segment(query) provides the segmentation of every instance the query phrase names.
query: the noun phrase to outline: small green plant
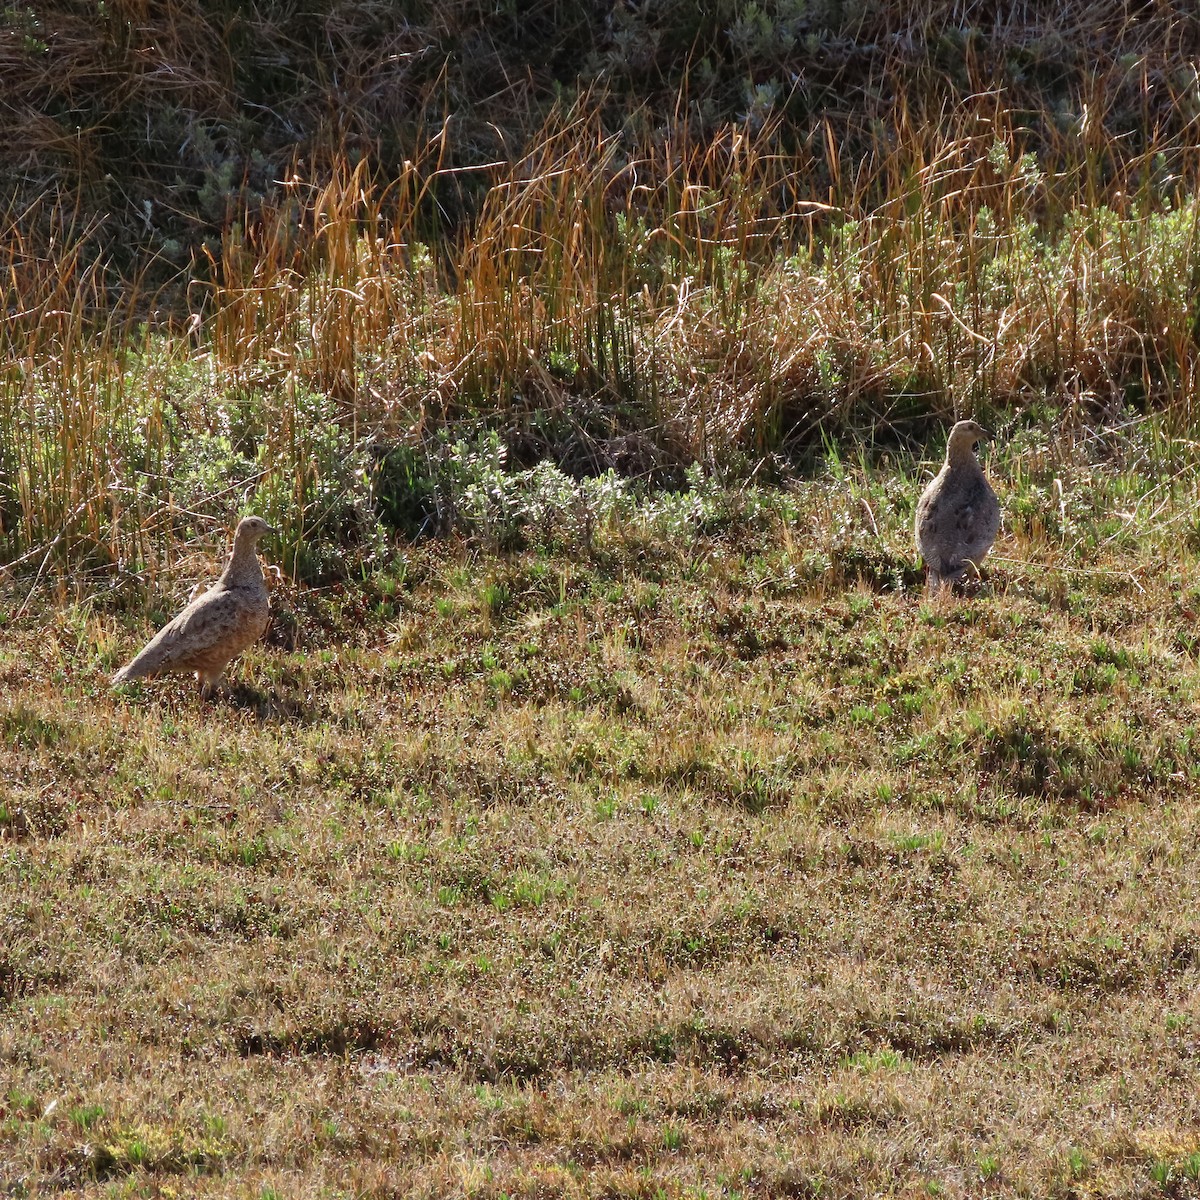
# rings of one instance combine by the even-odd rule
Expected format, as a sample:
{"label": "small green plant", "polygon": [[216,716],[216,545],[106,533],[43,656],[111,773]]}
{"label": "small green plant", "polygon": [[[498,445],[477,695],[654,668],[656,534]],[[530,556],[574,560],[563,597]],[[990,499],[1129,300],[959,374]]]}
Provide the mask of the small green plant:
{"label": "small green plant", "polygon": [[618,811],[618,798],[614,795],[608,795],[597,801],[593,810],[598,821],[611,821]]}
{"label": "small green plant", "polygon": [[68,1118],[74,1127],[85,1131],[94,1127],[105,1115],[106,1110],[103,1105],[95,1103],[72,1108],[68,1110]]}
{"label": "small green plant", "polygon": [[994,1154],[987,1154],[979,1156],[977,1163],[980,1178],[986,1182],[995,1179],[999,1174],[1001,1168],[999,1156]]}
{"label": "small green plant", "polygon": [[842,1059],[841,1065],[845,1068],[866,1073],[881,1071],[893,1071],[901,1069],[905,1062],[901,1053],[886,1046],[876,1051],[860,1051]]}
{"label": "small green plant", "polygon": [[1166,1191],[1175,1177],[1174,1163],[1167,1159],[1157,1159],[1150,1164],[1150,1176],[1153,1181]]}
{"label": "small green plant", "polygon": [[488,581],[482,588],[480,597],[483,610],[493,617],[499,617],[509,605],[511,600],[511,592],[506,584],[494,581]]}
{"label": "small green plant", "polygon": [[423,843],[413,843],[406,840],[396,840],[388,843],[386,853],[390,859],[412,865],[416,865],[424,861],[428,854],[428,849]]}
{"label": "small green plant", "polygon": [[1067,1164],[1069,1172],[1072,1178],[1080,1178],[1086,1173],[1089,1165],[1088,1158],[1084,1151],[1077,1147],[1071,1147],[1067,1153]]}
{"label": "small green plant", "polygon": [[944,844],[944,835],[940,830],[930,834],[924,834],[916,833],[909,835],[896,834],[892,836],[892,842],[898,852],[905,854],[910,854],[928,850],[937,852],[942,849]]}
{"label": "small green plant", "polygon": [[270,848],[266,836],[260,835],[242,841],[237,844],[234,854],[237,861],[243,866],[250,868],[256,867],[270,854]]}
{"label": "small green plant", "polygon": [[204,1130],[211,1138],[222,1139],[228,1135],[228,1122],[222,1115],[211,1113],[205,1113],[202,1120]]}
{"label": "small green plant", "polygon": [[665,1150],[672,1152],[680,1150],[684,1143],[684,1130],[679,1126],[671,1124],[665,1124],[662,1131],[662,1144]]}

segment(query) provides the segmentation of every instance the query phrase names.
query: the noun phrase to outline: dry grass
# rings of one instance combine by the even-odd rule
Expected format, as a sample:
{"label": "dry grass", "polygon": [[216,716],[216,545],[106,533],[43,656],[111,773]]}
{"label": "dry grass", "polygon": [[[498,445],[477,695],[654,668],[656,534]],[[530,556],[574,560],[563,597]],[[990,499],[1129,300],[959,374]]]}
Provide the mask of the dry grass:
{"label": "dry grass", "polygon": [[356,534],[371,503],[368,449],[397,444],[431,453],[438,434],[468,418],[492,424],[522,458],[552,456],[576,472],[616,465],[612,447],[634,434],[660,463],[699,461],[724,474],[745,475],[768,453],[807,451],[822,439],[869,428],[917,431],[931,417],[1017,411],[1049,401],[1072,422],[1119,421],[1128,408],[1162,410],[1175,433],[1193,427],[1197,366],[1193,303],[1199,210],[1189,185],[1155,176],[1159,146],[1129,161],[1093,196],[1073,173],[1049,175],[1019,149],[1017,132],[999,121],[968,137],[920,128],[827,203],[808,200],[813,165],[779,150],[776,128],[756,136],[729,128],[702,142],[687,133],[644,144],[635,156],[587,113],[553,123],[521,163],[497,166],[468,239],[424,245],[417,230],[439,168],[434,152],[379,191],[362,163],[319,186],[293,182],[279,205],[226,236],[212,291],[196,286],[191,320],[130,337],[129,318],[144,304],[135,286],[116,306],[105,301],[102,267],[36,250],[18,236],[6,245],[17,308],[7,330],[0,393],[0,517],[12,559],[120,578],[127,565],[151,564],[177,541],[251,503],[285,525],[293,548],[318,542],[339,555],[355,540],[329,512],[354,507]]}
{"label": "dry grass", "polygon": [[[727,475],[748,475],[768,453],[807,452],[823,438],[891,425],[921,438],[927,419],[1051,404],[1074,420],[1117,422],[1126,408],[1166,410],[1175,433],[1194,426],[1199,101],[1191,52],[1200,28],[1188,4],[1162,3],[1133,20],[1126,5],[1057,6],[1013,15],[1007,26],[945,4],[798,14],[787,4],[615,12],[606,23],[547,0],[525,14],[539,66],[513,66],[518,28],[472,0],[396,12],[330,2],[302,15],[265,2],[226,28],[207,7],[175,3],[9,11],[0,20],[0,46],[18,115],[40,107],[76,139],[73,170],[63,168],[61,142],[31,117],[0,151],[21,160],[5,203],[0,259],[7,319],[0,335],[0,532],[5,556],[42,577],[60,571],[104,586],[157,576],[190,543],[252,502],[286,524],[293,561],[310,544],[354,567],[368,555],[371,449],[399,441],[423,451],[465,416],[499,427],[515,459],[554,458],[576,473],[647,461],[661,474],[694,460]],[[369,145],[370,128],[394,130],[397,146]],[[164,261],[184,271],[160,292]]]}
{"label": "dry grass", "polygon": [[972,600],[924,604],[908,547],[913,498],[930,463],[838,464],[762,508],[745,497],[662,538],[637,517],[597,531],[590,552],[499,556],[428,542],[362,588],[279,592],[275,643],[248,654],[225,703],[201,705],[182,681],[113,698],[106,673],[141,633],[95,603],[41,607],[5,624],[0,672],[2,1062],[0,1175],[11,1194],[276,1196],[1192,1195],[1200,1159],[1196,1050],[1195,748],[1200,722],[1195,625],[1200,586],[1194,528],[1198,478],[1185,448],[1123,434],[1124,466],[1097,445],[1049,442],[1031,425],[991,461],[1009,512],[988,591]]}

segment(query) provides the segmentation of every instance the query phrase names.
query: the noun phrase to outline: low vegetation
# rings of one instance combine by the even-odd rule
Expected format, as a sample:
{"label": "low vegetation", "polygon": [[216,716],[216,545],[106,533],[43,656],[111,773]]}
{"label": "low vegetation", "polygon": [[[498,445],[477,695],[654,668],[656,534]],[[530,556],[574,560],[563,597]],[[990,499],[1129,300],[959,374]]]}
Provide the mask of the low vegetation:
{"label": "low vegetation", "polygon": [[[201,704],[190,681],[160,681],[114,696],[106,676],[148,629],[147,618],[100,592],[54,603],[11,590],[0,665],[0,873],[4,918],[0,1173],[11,1195],[512,1196],[1192,1195],[1200,1144],[1196,1080],[1196,823],[1198,486],[1189,450],[1140,422],[1103,439],[1052,437],[1035,421],[1005,425],[990,464],[1008,511],[988,585],[976,596],[928,602],[908,540],[914,500],[936,453],[835,456],[785,488],[731,490],[706,482],[634,501],[618,481],[582,486],[545,468],[518,477],[485,518],[457,491],[458,534],[402,547],[353,586],[277,587],[268,643],[245,655],[221,704]],[[215,540],[164,585],[164,613],[214,561]]]}

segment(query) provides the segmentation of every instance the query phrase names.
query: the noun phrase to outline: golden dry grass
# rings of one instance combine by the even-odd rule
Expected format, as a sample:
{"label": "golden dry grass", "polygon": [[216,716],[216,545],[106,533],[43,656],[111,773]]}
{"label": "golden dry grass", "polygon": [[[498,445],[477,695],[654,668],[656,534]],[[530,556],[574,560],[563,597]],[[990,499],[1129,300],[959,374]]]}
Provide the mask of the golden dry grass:
{"label": "golden dry grass", "polygon": [[[575,471],[705,468],[744,478],[770,454],[808,453],[825,438],[894,426],[909,436],[932,419],[1052,406],[1073,421],[1118,423],[1127,409],[1164,411],[1175,434],[1195,426],[1199,104],[1191,51],[1200,28],[1189,4],[1171,0],[1133,17],[1125,4],[1043,6],[995,23],[937,0],[913,8],[675,3],[599,16],[542,0],[527,14],[526,43],[495,5],[466,0],[405,8],[326,0],[304,15],[268,0],[228,23],[212,7],[176,0],[167,5],[49,6],[0,13],[0,54],[18,133],[0,149],[14,182],[0,201],[0,553],[4,570],[118,587],[157,575],[184,545],[251,502],[286,527],[288,573],[316,579],[331,565],[370,569],[371,455],[392,445],[432,456],[465,418],[496,429],[523,464],[547,456]],[[323,563],[295,565],[314,544]],[[540,61],[515,68],[521,46]]]}
{"label": "golden dry grass", "polygon": [[0,339],[0,543],[8,557],[77,577],[82,569],[118,584],[129,567],[151,572],[209,521],[228,522],[242,498],[285,527],[291,563],[307,543],[349,563],[371,495],[372,454],[396,445],[430,458],[468,422],[492,427],[526,459],[548,456],[586,473],[614,465],[629,435],[669,467],[697,461],[728,476],[749,475],[769,454],[807,454],[826,437],[919,431],[934,418],[1036,411],[1048,401],[1071,425],[1109,424],[1155,408],[1176,435],[1194,427],[1197,374],[1194,302],[1200,209],[1191,178],[1154,176],[1159,149],[1124,164],[1099,195],[1019,154],[1019,131],[998,125],[968,135],[923,128],[828,204],[808,200],[813,164],[778,150],[776,129],[754,137],[730,128],[703,142],[683,132],[630,154],[587,113],[552,123],[527,159],[494,168],[469,239],[426,247],[418,238],[422,200],[438,173],[435,160],[412,166],[388,187],[375,186],[362,163],[321,185],[293,181],[284,203],[226,234],[214,287],[194,286],[192,318],[149,331],[131,323],[145,298],[135,282],[112,303],[104,292],[104,267],[65,250],[42,255],[18,237],[0,245],[17,308]]}

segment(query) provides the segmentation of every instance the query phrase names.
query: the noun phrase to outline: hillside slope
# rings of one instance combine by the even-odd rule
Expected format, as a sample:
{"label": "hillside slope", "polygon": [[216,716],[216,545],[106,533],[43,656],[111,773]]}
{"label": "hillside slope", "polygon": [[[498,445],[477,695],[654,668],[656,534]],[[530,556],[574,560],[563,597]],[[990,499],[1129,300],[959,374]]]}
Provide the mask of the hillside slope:
{"label": "hillside slope", "polygon": [[[781,115],[785,145],[836,146],[840,166],[858,167],[864,150],[900,136],[908,123],[992,121],[1008,111],[1032,150],[1056,159],[1097,153],[1136,154],[1146,143],[1173,144],[1200,110],[1195,58],[1200,51],[1200,18],[1187,0],[1138,5],[1123,1],[1021,4],[812,0],[744,0],[497,4],[474,0],[390,4],[343,0],[264,0],[250,7],[234,3],[52,0],[36,7],[8,7],[0,18],[0,175],[12,181],[8,209],[19,225],[30,201],[52,199],[126,262],[155,253],[177,263],[275,190],[290,169],[318,178],[333,157],[368,158],[388,177],[435,136],[442,168],[518,159],[550,109],[586,93],[604,96],[608,124],[640,133],[686,121],[700,135],[727,121],[754,127]],[[471,205],[470,179],[457,179],[439,188],[440,217],[453,226]]]}

